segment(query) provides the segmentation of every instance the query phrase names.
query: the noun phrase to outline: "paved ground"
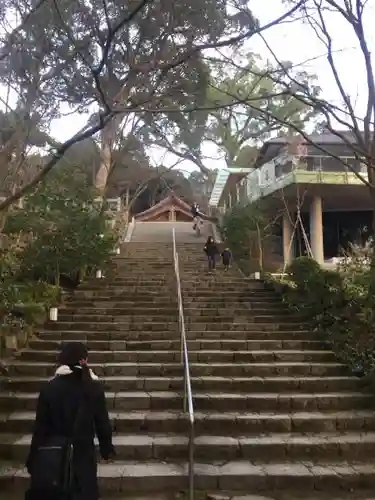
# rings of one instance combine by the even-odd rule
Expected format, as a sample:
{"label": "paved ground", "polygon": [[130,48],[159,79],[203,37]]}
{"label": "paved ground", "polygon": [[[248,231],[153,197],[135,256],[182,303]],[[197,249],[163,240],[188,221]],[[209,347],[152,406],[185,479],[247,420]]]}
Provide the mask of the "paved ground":
{"label": "paved ground", "polygon": [[204,222],[201,232],[201,236],[197,237],[193,229],[191,222],[137,222],[133,231],[131,239],[131,242],[151,242],[155,243],[162,242],[172,242],[172,236],[173,226],[175,229],[176,237],[176,241],[180,243],[204,243],[208,236],[212,234],[211,223],[209,222]]}

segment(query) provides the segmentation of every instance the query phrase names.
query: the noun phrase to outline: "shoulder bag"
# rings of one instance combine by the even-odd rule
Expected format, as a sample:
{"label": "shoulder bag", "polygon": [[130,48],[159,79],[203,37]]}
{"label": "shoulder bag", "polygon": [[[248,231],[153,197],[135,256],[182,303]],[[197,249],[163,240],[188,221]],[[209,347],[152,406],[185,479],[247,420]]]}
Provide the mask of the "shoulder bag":
{"label": "shoulder bag", "polygon": [[[75,420],[71,437],[57,436],[51,436],[41,445],[37,449],[30,465],[30,492],[55,491],[55,498],[64,498],[71,490],[73,478],[73,445],[74,439],[78,432],[79,424],[85,407],[85,403],[83,400],[79,407]],[[27,496],[26,494],[26,499],[33,498],[33,495]]]}

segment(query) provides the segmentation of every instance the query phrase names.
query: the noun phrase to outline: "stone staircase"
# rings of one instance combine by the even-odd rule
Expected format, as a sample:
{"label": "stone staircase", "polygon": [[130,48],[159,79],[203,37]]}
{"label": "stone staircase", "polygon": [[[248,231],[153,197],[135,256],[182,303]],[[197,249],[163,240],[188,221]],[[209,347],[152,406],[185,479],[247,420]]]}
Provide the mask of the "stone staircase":
{"label": "stone staircase", "polygon": [[124,254],[114,259],[113,277],[106,279],[94,279],[81,286],[59,311],[58,321],[47,323],[36,339],[9,366],[10,379],[4,382],[0,396],[0,456],[3,460],[0,475],[0,491],[19,492],[26,486],[28,476],[22,466],[28,450],[39,388],[44,381],[54,373],[56,354],[61,341],[86,341],[90,350],[90,365],[106,386],[108,405],[115,431],[114,441],[117,451],[116,463],[99,465],[99,477],[103,494],[108,495],[124,492],[129,494],[141,491],[179,490],[187,484],[183,463],[186,457],[187,443],[186,421],[181,411],[182,403],[181,393],[183,374],[180,361],[176,289],[171,245],[148,246],[146,252],[130,244]]}
{"label": "stone staircase", "polygon": [[[352,490],[375,491],[375,466],[371,460],[375,443],[375,416],[373,396],[363,391],[360,384],[310,332],[286,311],[279,298],[260,282],[244,279],[235,268],[226,273],[219,267],[215,275],[207,275],[202,243],[178,244],[195,411],[195,482],[197,490],[227,492],[261,493],[276,498],[300,498],[310,492],[310,498],[343,498],[344,493],[353,499]],[[180,343],[171,242],[160,243],[130,243],[124,247],[120,256],[115,258],[111,277],[91,280],[74,293],[59,311],[59,322],[47,323],[36,339],[9,366],[10,378],[2,383],[0,398],[0,490],[5,500],[5,492],[20,495],[28,480],[22,464],[28,450],[38,392],[42,383],[53,374],[58,345],[64,340],[85,340],[90,350],[90,364],[105,384],[108,404],[115,431],[114,440],[118,454],[115,463],[99,465],[99,477],[103,495],[120,497],[162,494],[173,495],[187,488],[188,422],[182,412],[183,372],[180,362]]]}
{"label": "stone staircase", "polygon": [[206,263],[201,247],[185,245],[178,248],[180,264],[195,410],[196,430],[195,449],[197,487],[220,491],[241,491],[252,494],[261,492],[275,498],[294,498],[293,493],[303,490],[297,497],[301,498],[316,490],[313,498],[323,498],[324,494],[333,498],[343,498],[345,490],[349,495],[364,489],[375,494],[375,466],[372,459],[375,441],[375,416],[373,395],[365,392],[359,379],[353,376],[311,332],[286,310],[279,297],[260,282],[243,278],[235,268],[226,273],[219,267],[213,276],[202,272]]}

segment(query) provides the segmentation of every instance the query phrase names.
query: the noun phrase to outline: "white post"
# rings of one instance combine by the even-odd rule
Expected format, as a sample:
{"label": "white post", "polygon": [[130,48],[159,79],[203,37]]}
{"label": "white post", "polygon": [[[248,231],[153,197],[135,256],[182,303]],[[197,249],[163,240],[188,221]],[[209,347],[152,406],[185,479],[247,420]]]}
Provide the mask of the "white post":
{"label": "white post", "polygon": [[58,317],[58,308],[56,307],[51,307],[49,311],[49,319],[52,321],[57,321]]}
{"label": "white post", "polygon": [[96,278],[100,278],[98,279],[102,278],[102,272],[101,270],[97,270],[96,273]]}
{"label": "white post", "polygon": [[254,279],[256,280],[260,280],[260,272],[255,272],[254,275]]}
{"label": "white post", "polygon": [[310,208],[310,244],[313,256],[314,259],[320,264],[324,264],[324,252],[323,231],[322,198],[317,196],[313,198]]}

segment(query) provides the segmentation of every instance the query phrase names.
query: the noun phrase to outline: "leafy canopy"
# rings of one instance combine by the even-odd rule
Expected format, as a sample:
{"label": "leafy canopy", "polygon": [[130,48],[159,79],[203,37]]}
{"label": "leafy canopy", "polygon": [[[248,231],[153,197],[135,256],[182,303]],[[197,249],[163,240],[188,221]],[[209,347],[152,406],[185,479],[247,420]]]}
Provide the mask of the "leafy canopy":
{"label": "leafy canopy", "polygon": [[[210,113],[205,138],[213,143],[223,152],[227,164],[243,167],[250,166],[255,157],[259,143],[275,135],[285,134],[290,132],[290,123],[303,129],[316,114],[314,109],[293,96],[290,89],[281,82],[278,76],[279,69],[263,64],[259,57],[249,53],[242,64],[227,64],[224,73],[221,61],[212,63],[211,81],[207,93],[207,99],[208,105],[214,108]],[[308,87],[311,93],[317,95],[320,89],[315,83],[315,76],[303,71],[293,71],[290,63],[283,63],[294,75],[301,87]]]}

